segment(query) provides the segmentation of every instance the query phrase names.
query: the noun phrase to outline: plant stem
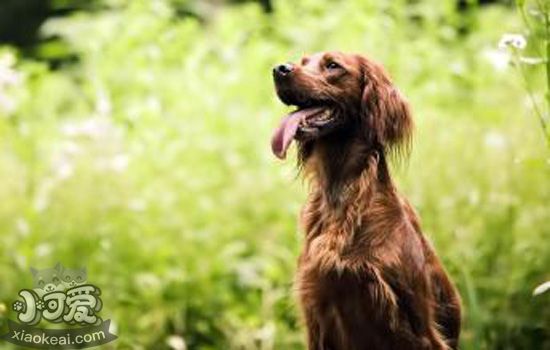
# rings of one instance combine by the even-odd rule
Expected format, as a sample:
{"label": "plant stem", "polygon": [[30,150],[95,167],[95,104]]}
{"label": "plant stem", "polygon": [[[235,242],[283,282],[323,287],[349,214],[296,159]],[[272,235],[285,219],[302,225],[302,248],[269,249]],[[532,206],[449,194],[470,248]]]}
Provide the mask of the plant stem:
{"label": "plant stem", "polygon": [[[550,148],[550,129],[548,126],[547,119],[550,115],[550,9],[547,2],[542,3],[538,0],[535,0],[538,9],[543,16],[544,20],[544,37],[543,53],[539,52],[538,48],[535,44],[535,49],[539,54],[545,63],[546,75],[546,91],[545,96],[546,108],[543,107],[542,111],[539,109],[533,93],[530,89],[525,70],[523,68],[519,59],[519,53],[514,50],[514,54],[515,62],[524,81],[525,87],[533,106],[535,113],[538,117],[545,139],[549,148]],[[529,21],[525,13],[525,3],[522,2],[519,8],[520,13],[525,24],[531,35],[533,34]]]}
{"label": "plant stem", "polygon": [[531,102],[535,113],[538,118],[543,134],[549,148],[550,148],[550,134],[548,130],[544,112],[540,110],[533,92],[529,85],[529,82],[527,78],[527,74],[525,71],[519,58],[519,53],[515,49],[512,56],[514,59],[514,63],[518,70],[518,72],[521,77],[524,84],[524,87]]}
{"label": "plant stem", "polygon": [[[545,35],[546,57],[545,56],[546,63],[546,76],[547,80],[546,99],[546,115],[542,117],[545,118],[550,114],[550,10],[548,7],[548,3],[545,3],[544,8],[542,8],[542,5],[539,5],[544,14],[545,24]],[[550,130],[545,128],[545,135],[550,145]]]}
{"label": "plant stem", "polygon": [[543,9],[545,17],[545,30],[546,38],[545,36],[546,54],[546,66],[547,86],[547,91],[546,96],[548,111],[550,111],[550,10],[547,3]]}

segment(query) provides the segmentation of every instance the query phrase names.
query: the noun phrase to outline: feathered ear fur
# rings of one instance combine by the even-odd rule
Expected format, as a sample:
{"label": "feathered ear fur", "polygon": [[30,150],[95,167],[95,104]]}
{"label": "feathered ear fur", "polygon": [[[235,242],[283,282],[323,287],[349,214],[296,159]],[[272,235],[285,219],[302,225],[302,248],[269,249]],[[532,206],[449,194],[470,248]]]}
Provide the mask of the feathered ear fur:
{"label": "feathered ear fur", "polygon": [[381,148],[385,152],[400,155],[406,155],[409,153],[414,126],[411,112],[408,104],[402,95],[393,85],[383,67],[363,57],[359,57],[360,65],[362,70],[363,82],[363,89],[361,106],[362,122],[364,125],[369,141]]}

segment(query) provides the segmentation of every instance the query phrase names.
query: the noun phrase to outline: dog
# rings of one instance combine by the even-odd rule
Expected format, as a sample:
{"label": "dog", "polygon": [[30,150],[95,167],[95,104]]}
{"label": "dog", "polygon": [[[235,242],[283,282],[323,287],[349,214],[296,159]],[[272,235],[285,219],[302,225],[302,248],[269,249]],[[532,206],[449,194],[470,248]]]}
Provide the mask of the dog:
{"label": "dog", "polygon": [[310,182],[310,194],[299,218],[305,237],[303,249],[299,258],[295,284],[305,323],[309,350],[376,350],[457,349],[461,323],[460,297],[427,239],[422,234],[418,217],[409,202],[398,193],[390,175],[389,161],[406,155],[410,150],[413,122],[409,105],[381,65],[361,55],[336,52],[323,52],[303,57],[299,63],[286,63],[275,66],[272,73],[278,98],[285,104],[297,109],[282,119],[271,140],[272,152],[283,160],[293,140],[297,143],[299,169]]}

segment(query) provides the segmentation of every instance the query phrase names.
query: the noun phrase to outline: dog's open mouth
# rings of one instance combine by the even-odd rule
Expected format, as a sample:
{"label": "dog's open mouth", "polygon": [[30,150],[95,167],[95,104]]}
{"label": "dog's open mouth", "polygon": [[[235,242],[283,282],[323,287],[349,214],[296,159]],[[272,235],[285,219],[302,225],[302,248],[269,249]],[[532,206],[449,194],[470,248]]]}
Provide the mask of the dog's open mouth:
{"label": "dog's open mouth", "polygon": [[295,111],[284,117],[279,126],[274,133],[272,139],[271,144],[273,153],[280,159],[284,159],[288,148],[294,139],[301,140],[299,141],[313,139],[320,136],[328,129],[335,124],[336,119],[333,112],[333,109],[327,106],[308,106],[306,107],[300,107]]}

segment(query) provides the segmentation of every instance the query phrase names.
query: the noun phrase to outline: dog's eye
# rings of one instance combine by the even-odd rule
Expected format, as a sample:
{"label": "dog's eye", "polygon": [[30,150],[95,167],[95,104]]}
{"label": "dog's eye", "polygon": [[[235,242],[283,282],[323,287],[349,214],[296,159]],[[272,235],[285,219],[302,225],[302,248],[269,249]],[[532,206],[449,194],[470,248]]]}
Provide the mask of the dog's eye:
{"label": "dog's eye", "polygon": [[337,63],[332,61],[330,62],[328,62],[325,67],[326,69],[331,70],[338,69],[342,67]]}

